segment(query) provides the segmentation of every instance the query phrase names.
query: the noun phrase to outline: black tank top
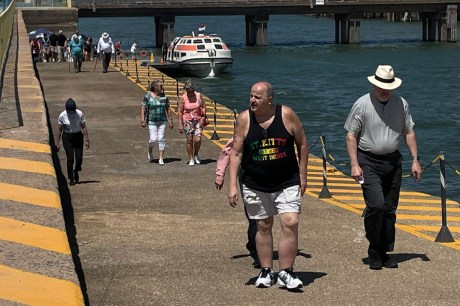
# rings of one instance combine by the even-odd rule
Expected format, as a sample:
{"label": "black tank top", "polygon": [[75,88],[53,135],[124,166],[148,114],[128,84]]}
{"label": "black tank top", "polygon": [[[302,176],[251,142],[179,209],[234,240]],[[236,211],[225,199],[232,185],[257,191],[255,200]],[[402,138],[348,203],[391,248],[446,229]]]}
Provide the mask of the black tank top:
{"label": "black tank top", "polygon": [[295,142],[293,136],[286,129],[282,120],[282,105],[276,105],[275,114],[273,121],[265,131],[258,123],[253,112],[250,111],[250,123],[248,133],[244,142],[244,146],[242,166],[244,171],[242,181],[249,188],[264,192],[274,192],[296,185],[300,185],[299,168],[294,147]]}

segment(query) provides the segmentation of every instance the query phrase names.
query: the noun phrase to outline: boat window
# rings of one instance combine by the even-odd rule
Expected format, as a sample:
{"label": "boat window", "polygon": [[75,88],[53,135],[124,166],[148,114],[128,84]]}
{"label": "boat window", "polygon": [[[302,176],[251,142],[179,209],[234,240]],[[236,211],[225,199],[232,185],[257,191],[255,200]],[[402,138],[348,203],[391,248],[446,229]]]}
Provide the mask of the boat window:
{"label": "boat window", "polygon": [[203,42],[207,43],[211,43],[212,41],[212,40],[208,38],[203,40],[205,41]]}
{"label": "boat window", "polygon": [[186,55],[186,53],[181,53],[181,57],[185,57]]}
{"label": "boat window", "polygon": [[188,44],[192,44],[192,40],[189,39],[185,42]]}
{"label": "boat window", "polygon": [[205,46],[203,45],[197,45],[197,49],[200,50],[205,50]]}
{"label": "boat window", "polygon": [[213,41],[214,42],[220,42],[222,41],[218,38],[214,38]]}
{"label": "boat window", "polygon": [[203,43],[203,40],[201,39],[197,39],[192,42],[196,44]]}
{"label": "boat window", "polygon": [[222,50],[223,49],[222,45],[218,44],[216,44],[213,46],[217,49]]}

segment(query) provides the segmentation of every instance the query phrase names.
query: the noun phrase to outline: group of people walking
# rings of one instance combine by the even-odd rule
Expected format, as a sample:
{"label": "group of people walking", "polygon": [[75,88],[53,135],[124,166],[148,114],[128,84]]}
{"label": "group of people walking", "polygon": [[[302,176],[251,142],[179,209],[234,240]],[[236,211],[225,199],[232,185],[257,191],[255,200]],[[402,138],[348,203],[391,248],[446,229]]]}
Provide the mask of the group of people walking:
{"label": "group of people walking", "polygon": [[112,56],[117,49],[119,53],[120,43],[115,44],[107,32],[102,33],[96,44],[93,44],[93,37],[85,37],[81,35],[77,29],[68,40],[60,29],[57,36],[52,29],[50,35],[44,33],[38,38],[31,39],[30,43],[32,55],[35,61],[50,62],[63,62],[68,61],[73,63],[75,73],[81,72],[82,62],[94,59],[102,61],[102,72],[107,74]]}
{"label": "group of people walking", "polygon": [[[148,126],[149,132],[148,161],[153,162],[154,160],[152,150],[156,142],[158,142],[159,152],[159,156],[158,163],[164,166],[165,134],[166,123],[170,127],[168,128],[173,129],[173,122],[169,103],[169,99],[165,96],[163,84],[161,80],[154,80],[150,86],[150,92],[145,95],[142,103],[141,112],[141,126],[144,127]],[[187,151],[189,160],[188,165],[193,166],[201,163],[199,156],[199,152],[201,145],[201,141],[202,133],[206,116],[206,106],[199,92],[195,90],[191,80],[187,80],[184,86],[184,91],[178,102],[178,106],[177,110],[178,116],[179,133],[185,134],[187,145]]]}
{"label": "group of people walking", "polygon": [[[229,165],[228,203],[234,208],[238,202],[238,182],[249,223],[247,249],[258,257],[253,265],[262,268],[255,283],[257,287],[264,288],[272,286],[276,281],[280,286],[291,290],[303,288],[303,283],[293,270],[298,248],[298,230],[301,201],[307,187],[307,169],[308,159],[307,140],[301,122],[293,110],[287,106],[273,103],[274,91],[271,84],[266,82],[258,82],[251,87],[249,109],[241,112],[235,125],[234,134],[222,151],[217,164],[215,184],[217,189],[222,189],[225,170]],[[347,151],[350,159],[351,175],[361,185],[366,207],[364,215],[364,224],[368,245],[368,264],[370,269],[377,270],[384,268],[398,268],[398,262],[387,253],[394,251],[396,214],[402,178],[402,156],[398,149],[401,137],[404,140],[412,157],[411,171],[415,181],[420,180],[422,171],[419,161],[414,125],[408,103],[404,98],[392,94],[402,83],[400,78],[395,77],[393,68],[388,65],[379,65],[374,75],[368,77],[369,82],[373,85],[373,90],[360,98],[355,102],[345,122]],[[281,225],[281,233],[278,245],[279,271],[276,276],[273,267],[273,217],[278,214]],[[257,230],[253,232],[254,220]],[[255,251],[251,248],[255,241]]]}
{"label": "group of people walking", "polygon": [[[84,59],[88,61],[90,57],[89,55],[92,51],[94,47],[92,44],[92,39],[93,38],[89,37],[84,41],[78,31],[74,34],[73,34],[69,44],[69,48],[73,63],[74,63],[74,69],[76,73],[81,72],[82,63]],[[114,43],[107,32],[104,32],[99,39],[95,48],[95,52],[97,53],[96,62],[100,58],[102,62],[102,72],[107,74],[109,65],[111,60],[112,54],[115,54],[115,48]]]}
{"label": "group of people walking", "polygon": [[[216,169],[215,188],[222,189],[227,168],[229,179],[227,197],[230,207],[237,207],[239,192],[242,196],[245,212],[249,222],[247,247],[254,260],[254,266],[261,269],[255,284],[258,288],[271,287],[275,282],[288,289],[301,289],[304,282],[294,273],[294,265],[298,250],[299,215],[301,211],[301,200],[307,188],[307,174],[308,156],[307,139],[302,123],[293,109],[286,105],[274,103],[275,91],[270,83],[261,80],[251,87],[248,108],[240,113],[235,123],[233,135],[220,154]],[[396,214],[402,178],[402,156],[398,149],[401,137],[405,142],[412,157],[411,172],[416,181],[420,180],[422,171],[419,161],[414,125],[408,103],[404,98],[392,94],[402,84],[401,79],[396,77],[390,65],[379,65],[374,75],[367,78],[374,88],[354,103],[344,125],[346,132],[346,146],[350,161],[352,177],[361,184],[365,205],[364,224],[368,246],[369,269],[397,268],[398,264],[388,253],[394,251]],[[141,110],[141,126],[149,129],[148,162],[154,161],[153,146],[158,143],[159,153],[158,164],[164,166],[165,136],[166,125],[173,130],[173,121],[168,98],[164,94],[162,80],[154,80],[143,99]],[[56,141],[58,150],[61,136],[67,156],[67,170],[71,186],[79,180],[78,173],[81,169],[83,144],[89,147],[88,133],[82,112],[77,109],[74,101],[69,99],[66,104],[66,110],[59,115],[59,133]],[[185,84],[183,94],[180,98],[177,109],[179,132],[185,134],[187,145],[188,165],[193,166],[200,163],[199,153],[206,110],[205,104],[189,79]],[[281,233],[278,245],[279,272],[275,273],[273,265],[273,227],[275,215],[279,215]],[[73,168],[74,155],[77,161]]]}

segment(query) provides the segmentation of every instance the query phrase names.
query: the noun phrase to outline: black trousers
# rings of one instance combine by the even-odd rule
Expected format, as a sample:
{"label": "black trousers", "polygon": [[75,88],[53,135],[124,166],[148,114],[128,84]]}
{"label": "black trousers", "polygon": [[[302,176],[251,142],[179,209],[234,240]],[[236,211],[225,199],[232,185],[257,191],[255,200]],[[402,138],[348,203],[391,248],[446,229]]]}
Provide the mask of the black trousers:
{"label": "black trousers", "polygon": [[[250,219],[247,213],[246,205],[244,205],[243,204],[244,208],[245,215],[248,221],[247,238],[246,248],[250,253],[252,257],[257,256],[256,242],[257,224],[257,220],[253,219]],[[242,173],[241,166],[238,171],[238,178],[241,195],[243,194],[242,191],[242,186],[241,181],[242,177]]]}
{"label": "black trousers", "polygon": [[74,55],[73,57],[72,55],[74,67],[75,71],[80,71],[81,69],[83,59],[82,55],[76,56]]}
{"label": "black trousers", "polygon": [[102,52],[102,57],[103,71],[107,72],[111,59],[112,52],[110,52],[106,53]]}
{"label": "black trousers", "polygon": [[[84,136],[82,132],[74,133],[65,133],[65,131],[62,135],[62,140],[67,159],[67,169],[68,179],[70,180],[74,178],[74,171],[81,171],[81,168],[83,160],[83,154]],[[74,167],[74,162],[75,164],[75,170]]]}
{"label": "black trousers", "polygon": [[375,155],[370,153],[366,153],[358,150],[358,161],[363,171],[364,183],[362,187],[363,194],[366,205],[366,209],[364,219],[364,224],[367,238],[369,242],[368,256],[381,256],[386,253],[394,250],[395,236],[396,211],[398,206],[400,190],[402,178],[402,156],[399,151],[386,155]]}

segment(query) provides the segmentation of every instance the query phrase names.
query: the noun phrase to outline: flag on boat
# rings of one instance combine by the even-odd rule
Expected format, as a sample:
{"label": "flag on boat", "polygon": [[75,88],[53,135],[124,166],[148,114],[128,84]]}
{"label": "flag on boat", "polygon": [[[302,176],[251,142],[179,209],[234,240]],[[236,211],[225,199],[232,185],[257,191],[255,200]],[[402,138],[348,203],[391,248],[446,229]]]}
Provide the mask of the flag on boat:
{"label": "flag on boat", "polygon": [[206,27],[203,23],[202,25],[200,25],[198,29],[199,31],[199,33],[204,33],[206,29]]}

